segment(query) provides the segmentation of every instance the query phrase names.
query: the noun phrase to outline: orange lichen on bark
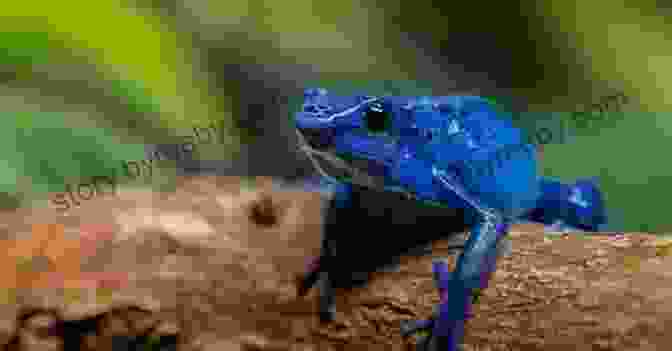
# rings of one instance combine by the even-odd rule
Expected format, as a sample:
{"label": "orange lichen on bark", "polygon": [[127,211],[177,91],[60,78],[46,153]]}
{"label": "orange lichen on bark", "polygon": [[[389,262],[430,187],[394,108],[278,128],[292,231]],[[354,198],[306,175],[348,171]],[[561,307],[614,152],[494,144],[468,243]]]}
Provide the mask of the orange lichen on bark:
{"label": "orange lichen on bark", "polygon": [[5,240],[0,240],[0,247],[6,254],[0,262],[0,288],[8,289],[21,288],[71,288],[96,287],[100,281],[109,274],[94,272],[81,272],[83,258],[95,254],[98,241],[112,238],[113,234],[111,226],[99,226],[83,225],[80,229],[81,235],[72,237],[65,236],[65,227],[61,224],[33,224],[31,235],[24,238]]}

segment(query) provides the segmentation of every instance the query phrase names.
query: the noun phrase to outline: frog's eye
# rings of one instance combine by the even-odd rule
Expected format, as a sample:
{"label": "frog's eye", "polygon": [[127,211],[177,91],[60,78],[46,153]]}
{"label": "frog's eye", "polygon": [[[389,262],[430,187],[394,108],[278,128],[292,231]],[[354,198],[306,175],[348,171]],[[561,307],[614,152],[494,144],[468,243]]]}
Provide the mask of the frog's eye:
{"label": "frog's eye", "polygon": [[386,131],[392,120],[391,112],[385,110],[381,103],[372,103],[368,108],[364,114],[364,119],[366,127],[370,132],[381,132]]}

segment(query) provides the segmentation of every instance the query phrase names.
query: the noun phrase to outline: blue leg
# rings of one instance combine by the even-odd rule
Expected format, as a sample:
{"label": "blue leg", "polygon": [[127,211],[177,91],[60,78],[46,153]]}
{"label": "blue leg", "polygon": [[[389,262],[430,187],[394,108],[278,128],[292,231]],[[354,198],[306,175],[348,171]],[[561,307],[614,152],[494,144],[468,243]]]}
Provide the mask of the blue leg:
{"label": "blue leg", "polygon": [[337,265],[335,238],[334,228],[338,228],[336,221],[339,220],[332,209],[345,208],[351,205],[352,195],[352,186],[346,183],[342,183],[337,185],[326,216],[323,242],[321,251],[320,268],[320,279],[321,283],[319,301],[319,310],[320,320],[326,323],[334,320],[335,314],[335,293],[333,285],[333,279],[330,275],[337,271],[335,265]]}
{"label": "blue leg", "polygon": [[470,207],[469,216],[475,219],[470,236],[465,245],[463,253],[459,257],[456,268],[453,272],[449,272],[445,263],[439,262],[434,263],[434,275],[441,297],[441,301],[435,321],[429,346],[434,351],[458,351],[461,347],[466,319],[471,317],[471,309],[474,293],[487,287],[490,278],[495,269],[499,242],[508,232],[509,222],[496,211],[485,206],[477,199],[469,195],[453,175],[439,169],[433,168],[432,172],[435,179],[446,189],[451,191],[465,202]]}
{"label": "blue leg", "polygon": [[319,257],[309,262],[306,273],[296,279],[297,291],[297,296],[305,296],[312,287],[319,281],[320,283],[319,292],[319,310],[320,318],[324,323],[333,320],[335,312],[335,293],[333,285],[333,277],[330,277],[330,273],[335,271],[332,266],[336,264],[335,249],[333,234],[338,222],[337,213],[336,209],[346,207],[350,205],[352,188],[349,184],[343,183],[335,184],[333,196],[327,209],[324,224],[321,252]]}
{"label": "blue leg", "polygon": [[556,180],[543,178],[539,181],[541,196],[537,202],[537,206],[524,215],[523,219],[548,225],[559,224],[566,227],[590,232],[598,231],[607,221],[605,205],[603,195],[596,180],[590,179],[579,180],[574,184],[566,184]]}
{"label": "blue leg", "polygon": [[332,284],[333,283],[329,276],[329,272],[325,270],[321,272],[320,281],[321,285],[319,291],[320,292],[319,299],[319,318],[322,323],[327,323],[333,321],[335,317],[335,293],[334,288]]}
{"label": "blue leg", "polygon": [[445,280],[441,279],[439,288],[444,291],[447,298],[443,300],[439,308],[439,312],[433,332],[437,342],[438,350],[445,351],[457,351],[462,343],[465,322],[471,315],[472,299],[474,291],[486,288],[491,276],[495,269],[497,256],[497,245],[500,239],[505,236],[508,230],[508,224],[499,216],[484,216],[483,220],[473,228],[472,232],[465,246],[465,250],[461,255],[458,260],[456,269]]}
{"label": "blue leg", "polygon": [[[416,351],[428,351],[429,343],[432,336],[431,331],[434,327],[436,318],[434,314],[430,319],[422,320],[411,320],[402,322],[400,329],[401,337],[407,337],[420,331],[430,331],[431,334],[422,338],[416,343]],[[451,273],[448,269],[447,264],[443,261],[437,260],[433,262],[433,271],[435,283],[439,291],[442,303],[447,297],[443,282],[447,282]]]}

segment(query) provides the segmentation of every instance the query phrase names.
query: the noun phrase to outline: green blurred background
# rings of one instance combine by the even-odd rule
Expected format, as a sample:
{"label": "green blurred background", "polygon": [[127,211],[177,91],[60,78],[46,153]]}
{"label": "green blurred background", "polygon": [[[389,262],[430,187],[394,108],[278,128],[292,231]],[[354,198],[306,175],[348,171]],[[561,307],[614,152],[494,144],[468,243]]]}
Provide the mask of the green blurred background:
{"label": "green blurred background", "polygon": [[[670,72],[666,65],[671,55],[669,11],[656,1],[592,0],[525,0],[516,2],[372,1],[365,5],[358,1],[321,2],[305,0],[286,2],[259,0],[228,2],[208,0],[60,1],[33,0],[7,4],[0,15],[0,96],[2,169],[0,181],[6,205],[42,206],[45,193],[63,190],[63,184],[91,176],[119,172],[120,161],[145,158],[147,144],[177,144],[177,136],[191,134],[190,127],[218,122],[226,144],[201,148],[200,157],[212,161],[211,168],[252,175],[294,175],[307,165],[296,151],[289,118],[300,101],[301,89],[307,85],[331,87],[347,92],[396,90],[403,95],[472,93],[500,97],[521,113],[520,125],[532,132],[541,120],[565,121],[573,112],[606,96],[621,91],[631,100],[621,111],[610,112],[604,123],[579,131],[571,130],[564,142],[545,146],[542,173],[569,181],[579,177],[598,175],[610,206],[613,230],[667,232],[672,226],[666,215],[667,182],[672,170],[665,161],[666,138],[672,131],[666,99]],[[157,184],[157,179],[149,179],[147,185]]]}

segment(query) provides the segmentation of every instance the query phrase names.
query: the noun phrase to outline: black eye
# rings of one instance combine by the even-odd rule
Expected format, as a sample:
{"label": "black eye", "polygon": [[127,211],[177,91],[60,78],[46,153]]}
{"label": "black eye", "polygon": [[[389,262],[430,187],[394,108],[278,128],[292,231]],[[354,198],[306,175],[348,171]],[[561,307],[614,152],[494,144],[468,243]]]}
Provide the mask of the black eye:
{"label": "black eye", "polygon": [[384,110],[383,104],[371,104],[365,113],[364,118],[367,129],[372,132],[382,132],[386,130],[388,126],[391,121],[391,114]]}

